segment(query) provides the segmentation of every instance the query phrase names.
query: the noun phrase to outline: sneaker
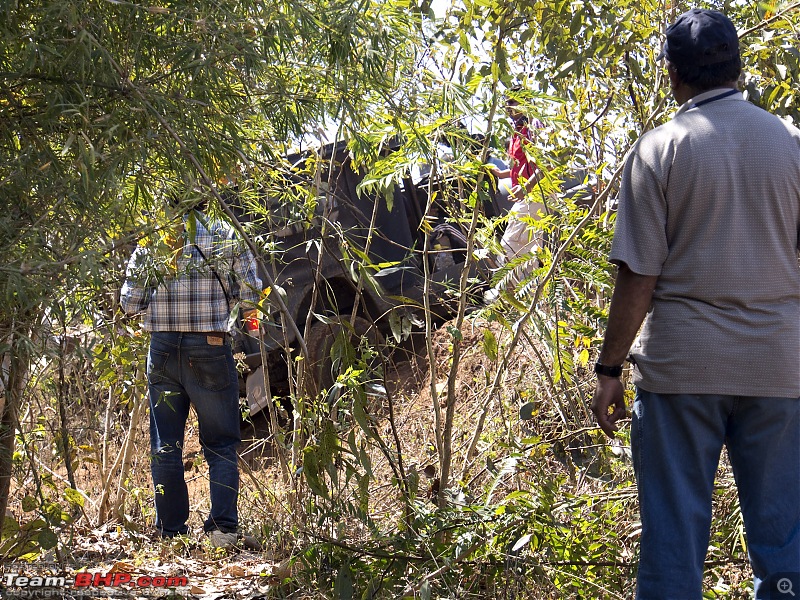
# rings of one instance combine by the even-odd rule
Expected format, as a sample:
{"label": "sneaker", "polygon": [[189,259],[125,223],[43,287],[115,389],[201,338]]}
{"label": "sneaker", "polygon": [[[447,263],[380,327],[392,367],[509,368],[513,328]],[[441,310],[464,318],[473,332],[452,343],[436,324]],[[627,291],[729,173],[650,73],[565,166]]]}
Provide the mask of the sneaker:
{"label": "sneaker", "polygon": [[215,530],[208,532],[208,536],[210,543],[213,548],[219,548],[229,550],[236,546],[238,539],[238,534],[234,532],[223,532],[219,530]]}

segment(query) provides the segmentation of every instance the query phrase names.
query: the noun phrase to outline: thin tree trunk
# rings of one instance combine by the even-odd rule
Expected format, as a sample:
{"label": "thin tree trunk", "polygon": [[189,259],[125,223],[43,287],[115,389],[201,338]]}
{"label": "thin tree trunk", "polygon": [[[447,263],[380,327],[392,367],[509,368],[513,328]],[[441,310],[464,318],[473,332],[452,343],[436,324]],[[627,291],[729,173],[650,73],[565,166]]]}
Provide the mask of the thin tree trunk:
{"label": "thin tree trunk", "polygon": [[109,458],[109,444],[111,429],[111,421],[112,403],[114,399],[113,388],[109,387],[108,393],[108,397],[105,409],[103,439],[102,448],[101,471],[101,478],[104,482],[108,478],[110,470],[108,462]]}
{"label": "thin tree trunk", "polygon": [[[120,499],[122,495],[120,487],[130,468],[131,456],[136,431],[141,419],[142,410],[145,404],[144,396],[140,395],[134,399],[135,404],[131,412],[131,420],[123,447],[118,453],[112,465],[107,469],[103,481],[103,487],[98,513],[98,524],[106,523],[112,513],[116,516],[121,503]],[[115,499],[113,510],[109,507],[111,496],[112,481],[114,474],[121,464],[121,471],[118,478],[117,495]]]}
{"label": "thin tree trunk", "polygon": [[109,518],[109,505],[111,493],[112,477],[122,460],[124,452],[120,451],[117,456],[113,464],[109,469],[103,481],[103,486],[101,498],[99,505],[98,518],[98,525],[106,522]]}
{"label": "thin tree trunk", "polygon": [[131,414],[131,420],[124,448],[120,474],[118,478],[117,493],[113,513],[120,521],[124,521],[124,513],[123,508],[125,496],[123,492],[122,485],[126,478],[130,469],[132,460],[133,450],[136,435],[146,401],[146,394],[139,394],[135,396],[135,402]]}
{"label": "thin tree trunk", "polygon": [[8,504],[12,471],[16,428],[18,419],[18,414],[25,387],[25,380],[28,368],[27,360],[20,356],[16,355],[12,351],[9,369],[8,386],[6,390],[6,399],[0,422],[0,523],[5,516]]}
{"label": "thin tree trunk", "polygon": [[74,473],[71,452],[72,447],[68,425],[66,406],[66,401],[67,389],[66,378],[65,355],[67,351],[67,331],[66,326],[62,326],[58,360],[57,402],[58,406],[59,422],[60,426],[57,443],[58,449],[61,453],[63,457],[69,484],[72,489],[77,489]]}

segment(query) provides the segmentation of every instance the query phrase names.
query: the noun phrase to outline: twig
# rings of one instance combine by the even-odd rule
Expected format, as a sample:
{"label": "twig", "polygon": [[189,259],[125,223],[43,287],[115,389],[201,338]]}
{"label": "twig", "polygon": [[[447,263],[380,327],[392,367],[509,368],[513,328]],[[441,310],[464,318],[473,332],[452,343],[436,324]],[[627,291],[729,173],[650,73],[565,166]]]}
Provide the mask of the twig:
{"label": "twig", "polygon": [[788,6],[768,19],[763,20],[754,26],[746,30],[742,31],[739,35],[739,40],[758,30],[766,27],[776,20],[783,18],[788,13],[800,7],[800,0]]}

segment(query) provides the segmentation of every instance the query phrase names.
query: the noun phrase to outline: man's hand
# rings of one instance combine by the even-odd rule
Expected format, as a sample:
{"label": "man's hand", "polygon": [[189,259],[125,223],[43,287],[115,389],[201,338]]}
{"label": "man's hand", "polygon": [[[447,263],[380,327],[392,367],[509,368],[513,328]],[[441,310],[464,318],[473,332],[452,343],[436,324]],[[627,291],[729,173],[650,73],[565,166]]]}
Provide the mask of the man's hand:
{"label": "man's hand", "polygon": [[627,415],[624,397],[624,389],[621,381],[617,378],[599,375],[595,393],[592,401],[591,408],[602,431],[610,438],[614,438],[618,427],[616,423]]}
{"label": "man's hand", "polygon": [[[621,365],[627,356],[637,333],[651,305],[658,276],[642,275],[634,272],[623,262],[619,267],[609,313],[608,325],[598,361],[605,365]],[[597,419],[598,424],[606,435],[613,438],[617,427],[616,423],[626,415],[623,386],[619,379],[598,375],[598,381],[591,407]]]}
{"label": "man's hand", "polygon": [[510,196],[514,198],[517,201],[523,200],[525,197],[527,192],[524,186],[518,184],[511,188],[510,192]]}
{"label": "man's hand", "polygon": [[497,165],[491,165],[491,171],[492,175],[499,180],[500,179],[508,178],[511,176],[509,168],[500,169]]}

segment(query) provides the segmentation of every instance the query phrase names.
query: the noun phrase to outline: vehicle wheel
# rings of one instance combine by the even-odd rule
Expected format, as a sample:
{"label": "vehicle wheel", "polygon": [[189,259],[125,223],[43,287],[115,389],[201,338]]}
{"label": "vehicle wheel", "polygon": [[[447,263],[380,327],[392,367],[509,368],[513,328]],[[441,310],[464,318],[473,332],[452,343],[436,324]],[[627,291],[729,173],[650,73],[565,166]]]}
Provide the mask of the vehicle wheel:
{"label": "vehicle wheel", "polygon": [[366,337],[372,346],[379,346],[382,341],[382,337],[375,327],[367,319],[357,316],[351,329],[349,316],[338,315],[329,324],[317,321],[312,324],[305,338],[306,345],[308,349],[308,363],[306,368],[304,388],[310,396],[315,397],[324,390],[330,388],[334,383],[336,376],[334,369],[338,370],[339,365],[335,365],[331,355],[335,342],[346,335],[352,336],[350,342],[354,347],[358,346],[359,338]]}

